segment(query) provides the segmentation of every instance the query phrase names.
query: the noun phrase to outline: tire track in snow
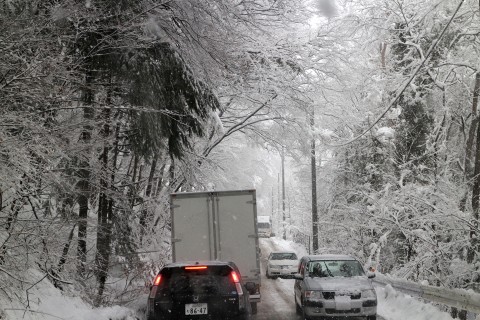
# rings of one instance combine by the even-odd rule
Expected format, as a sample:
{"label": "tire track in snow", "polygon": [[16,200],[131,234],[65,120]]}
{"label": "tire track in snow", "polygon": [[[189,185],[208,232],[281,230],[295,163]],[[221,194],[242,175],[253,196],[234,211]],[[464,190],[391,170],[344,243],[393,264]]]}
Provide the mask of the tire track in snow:
{"label": "tire track in snow", "polygon": [[[266,261],[270,252],[273,251],[278,250],[270,239],[261,239],[260,244],[262,256],[261,259],[261,288],[262,302],[258,304],[258,313],[254,316],[254,320],[301,320],[301,317],[296,314],[293,295],[293,280],[279,279],[275,280],[266,278],[265,274],[266,266]],[[289,293],[286,287],[285,289],[286,282],[289,282],[291,289]]]}

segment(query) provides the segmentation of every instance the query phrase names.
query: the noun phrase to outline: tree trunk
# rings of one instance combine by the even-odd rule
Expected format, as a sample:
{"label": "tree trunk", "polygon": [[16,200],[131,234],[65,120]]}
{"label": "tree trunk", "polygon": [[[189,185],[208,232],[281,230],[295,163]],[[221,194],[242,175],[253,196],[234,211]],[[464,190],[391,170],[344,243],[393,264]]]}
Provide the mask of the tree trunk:
{"label": "tree trunk", "polygon": [[63,269],[63,267],[67,260],[67,257],[69,250],[74,234],[75,228],[76,228],[76,224],[74,224],[69,234],[69,236],[67,241],[64,246],[61,257],[57,266],[56,271],[57,273],[61,273]]}
{"label": "tree trunk", "polygon": [[312,112],[310,116],[310,123],[312,136],[311,139],[311,172],[312,194],[312,231],[313,253],[316,254],[319,246],[318,241],[318,216],[317,193],[317,188],[316,165],[316,144],[315,139],[313,134],[315,121],[314,120],[314,110],[312,107]]}
{"label": "tree trunk", "polygon": [[94,116],[93,104],[94,100],[93,81],[93,73],[92,69],[87,69],[86,74],[84,100],[84,120],[85,122],[81,136],[81,140],[86,145],[84,157],[80,162],[80,168],[78,174],[80,180],[78,183],[79,194],[78,199],[79,208],[78,229],[77,270],[77,275],[81,278],[83,278],[85,273],[87,257],[87,242],[86,244],[87,230],[88,204],[90,193],[90,171],[89,160],[91,136],[93,128],[91,122]]}
{"label": "tree trunk", "polygon": [[[110,167],[109,164],[109,156],[111,149],[108,142],[111,134],[111,108],[106,108],[103,114],[104,125],[101,134],[105,141],[103,151],[101,157],[102,170],[103,174],[100,179],[101,192],[99,197],[98,212],[97,247],[95,260],[96,268],[96,276],[98,287],[98,293],[95,303],[98,307],[101,303],[109,268],[109,260],[111,253],[111,238],[113,222],[113,198],[108,194],[114,190],[115,175],[118,147],[118,126],[117,128],[115,138],[114,154]],[[110,90],[106,100],[108,106],[110,103]]]}
{"label": "tree trunk", "polygon": [[467,252],[467,263],[473,263],[475,256],[476,252],[479,250],[478,245],[478,237],[477,232],[479,225],[480,184],[480,126],[477,126],[477,136],[476,151],[474,173],[472,193],[472,217],[470,231],[470,245]]}
{"label": "tree trunk", "polygon": [[143,201],[144,206],[142,210],[140,218],[141,235],[141,239],[145,231],[147,221],[148,213],[148,208],[149,199],[152,193],[154,176],[155,174],[157,164],[159,156],[156,154],[153,159],[152,162],[148,179],[147,186],[144,199]]}
{"label": "tree trunk", "polygon": [[383,41],[380,45],[381,64],[381,68],[385,70],[386,68],[386,54],[387,44],[384,42]]}
{"label": "tree trunk", "polygon": [[166,160],[164,160],[163,164],[160,169],[159,172],[159,177],[156,184],[155,195],[155,197],[158,197],[159,194],[163,188],[162,189],[163,180],[163,176],[166,166]]}
{"label": "tree trunk", "polygon": [[[479,250],[478,245],[478,236],[477,232],[479,225],[479,217],[480,185],[480,126],[476,125],[477,129],[476,142],[475,158],[474,167],[473,186],[472,191],[472,220],[470,230],[470,245],[467,252],[467,263],[473,263],[475,256],[476,252]],[[476,74],[475,88],[473,93],[472,110],[472,114],[477,111],[478,100],[480,89],[480,73]],[[473,120],[472,125],[473,127]]]}
{"label": "tree trunk", "polygon": [[285,214],[286,216],[285,209],[285,161],[284,146],[282,146],[281,157],[281,163],[282,183],[282,203],[283,223],[283,239],[286,240],[286,219]]}
{"label": "tree trunk", "polygon": [[467,139],[466,146],[466,150],[464,162],[465,176],[468,182],[472,177],[473,168],[472,163],[472,158],[474,151],[475,134],[478,123],[477,113],[478,99],[480,88],[480,71],[476,76],[473,94],[472,108],[471,113],[471,118],[472,118]]}

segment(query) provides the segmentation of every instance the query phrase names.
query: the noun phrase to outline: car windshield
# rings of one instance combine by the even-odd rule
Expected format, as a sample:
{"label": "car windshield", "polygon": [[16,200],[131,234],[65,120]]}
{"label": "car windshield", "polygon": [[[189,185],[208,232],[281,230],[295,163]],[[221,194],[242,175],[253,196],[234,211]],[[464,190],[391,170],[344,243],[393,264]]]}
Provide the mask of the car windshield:
{"label": "car windshield", "polygon": [[352,260],[322,260],[320,261],[313,261],[308,264],[308,273],[310,277],[347,277],[362,276],[365,274],[362,267],[358,261]]}
{"label": "car windshield", "polygon": [[270,260],[297,260],[297,257],[295,253],[272,253]]}
{"label": "car windshield", "polygon": [[270,228],[270,224],[268,223],[264,223],[260,222],[256,225],[258,225],[258,228]]}
{"label": "car windshield", "polygon": [[186,270],[183,268],[174,268],[162,271],[162,277],[164,277],[163,285],[161,289],[169,292],[174,295],[209,294],[228,294],[236,292],[235,284],[233,282],[230,278],[231,268],[224,266],[210,266],[204,270]]}

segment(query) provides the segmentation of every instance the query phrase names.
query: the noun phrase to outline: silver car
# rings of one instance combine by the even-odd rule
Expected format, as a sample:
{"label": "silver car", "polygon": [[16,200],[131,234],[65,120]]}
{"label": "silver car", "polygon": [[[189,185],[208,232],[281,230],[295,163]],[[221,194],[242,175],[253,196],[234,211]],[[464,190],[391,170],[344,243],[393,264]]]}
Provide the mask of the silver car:
{"label": "silver car", "polygon": [[377,306],[377,296],[370,279],[376,276],[372,273],[366,275],[364,270],[360,263],[354,258],[346,255],[312,255],[305,256],[301,259],[298,272],[295,276],[294,294],[297,312],[303,314],[303,319],[307,320],[312,319],[318,319],[328,317],[364,317],[368,320],[376,320]]}

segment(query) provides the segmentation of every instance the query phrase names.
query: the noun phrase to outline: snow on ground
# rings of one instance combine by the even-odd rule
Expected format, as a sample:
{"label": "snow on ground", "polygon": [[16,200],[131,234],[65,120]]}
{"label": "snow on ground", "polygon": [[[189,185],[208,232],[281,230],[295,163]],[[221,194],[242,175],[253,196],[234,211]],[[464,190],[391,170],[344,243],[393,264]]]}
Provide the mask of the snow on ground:
{"label": "snow on ground", "polygon": [[299,259],[303,256],[308,254],[307,250],[306,249],[303,245],[295,243],[291,241],[287,240],[283,240],[282,238],[273,237],[272,236],[271,241],[275,247],[274,251],[275,250],[280,251],[291,251],[296,252]]}
{"label": "snow on ground", "polygon": [[[57,289],[46,279],[42,280],[43,276],[40,272],[32,270],[32,279],[36,279],[41,281],[30,289],[26,286],[22,291],[17,293],[26,304],[15,303],[0,295],[0,319],[9,320],[23,319],[28,320],[56,320],[60,319],[71,320],[132,320],[137,319],[137,313],[134,311],[135,307],[131,308],[116,306],[101,308],[93,308],[78,297],[70,296]],[[449,314],[441,311],[433,305],[424,303],[417,299],[394,290],[390,285],[383,288],[377,286],[378,304],[378,315],[387,320],[452,320]],[[308,254],[303,246],[295,243],[278,238],[271,238],[272,250],[295,251],[299,257]],[[276,279],[277,283],[288,296],[293,296],[293,279]],[[28,288],[28,309],[26,292]]]}
{"label": "snow on ground", "polygon": [[407,319],[412,320],[451,320],[453,319],[448,313],[441,311],[435,306],[431,304],[421,302],[421,301],[413,297],[397,291],[388,284],[385,288],[376,287],[378,303],[377,313],[386,319],[391,320],[403,320]]}
{"label": "snow on ground", "polygon": [[[440,310],[435,306],[431,304],[425,303],[413,297],[397,291],[389,285],[385,287],[376,287],[378,302],[378,315],[387,320],[447,320],[453,319],[449,314]],[[277,238],[270,238],[275,248],[271,250],[279,250],[292,251],[296,252],[299,257],[308,254],[305,248],[301,245],[285,240]],[[276,280],[286,294],[293,295],[293,279],[278,279]]]}
{"label": "snow on ground", "polygon": [[[0,294],[0,319],[9,320],[16,320],[18,319],[31,320],[132,320],[137,319],[135,311],[126,307],[116,306],[101,308],[93,308],[78,297],[70,296],[59,290],[39,272],[35,270],[31,270],[32,278],[40,282],[28,289],[32,285],[27,285],[24,289],[16,293],[24,302],[24,304],[15,301],[11,301]],[[27,288],[28,290],[28,299],[27,296]]]}

